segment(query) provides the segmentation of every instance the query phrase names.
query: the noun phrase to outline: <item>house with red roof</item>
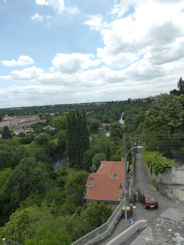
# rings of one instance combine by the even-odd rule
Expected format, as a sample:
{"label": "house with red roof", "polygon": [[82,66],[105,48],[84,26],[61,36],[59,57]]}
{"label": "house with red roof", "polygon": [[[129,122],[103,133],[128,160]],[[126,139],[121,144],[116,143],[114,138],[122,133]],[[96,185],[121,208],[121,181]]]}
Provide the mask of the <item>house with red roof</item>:
{"label": "house with red roof", "polygon": [[0,128],[3,128],[5,126],[9,126],[9,122],[0,122]]}
{"label": "house with red roof", "polygon": [[122,161],[102,161],[100,166],[97,172],[89,174],[88,179],[86,185],[86,193],[85,198],[87,202],[94,201],[101,202],[114,203],[118,203],[122,198],[122,196],[124,192],[124,162]]}

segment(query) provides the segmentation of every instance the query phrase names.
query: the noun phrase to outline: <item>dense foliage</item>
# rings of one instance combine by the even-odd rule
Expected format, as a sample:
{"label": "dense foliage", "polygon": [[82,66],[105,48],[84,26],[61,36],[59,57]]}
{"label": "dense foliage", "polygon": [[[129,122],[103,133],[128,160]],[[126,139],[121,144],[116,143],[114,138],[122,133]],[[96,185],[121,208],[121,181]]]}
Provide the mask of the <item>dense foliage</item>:
{"label": "dense foliage", "polygon": [[147,164],[150,169],[151,173],[154,172],[155,175],[158,175],[158,173],[165,173],[167,169],[172,167],[171,162],[170,160],[166,159],[163,155],[158,152],[146,152],[145,150],[144,154],[144,158]]}
{"label": "dense foliage", "polygon": [[[94,122],[87,124],[86,114],[83,112],[76,111],[70,113],[49,118],[50,128],[44,129],[47,124],[39,123],[32,125],[34,132],[28,134],[22,133],[18,136],[14,135],[13,138],[6,137],[0,140],[0,215],[5,218],[6,223],[0,229],[0,238],[6,237],[24,244],[71,244],[71,242],[105,222],[111,213],[111,209],[104,204],[89,204],[87,208],[83,211],[83,195],[88,174],[84,169],[89,171],[92,166],[92,162],[97,165],[103,160],[110,157],[110,138],[108,139],[102,131],[96,136],[91,136],[91,142],[89,142],[89,131],[92,133],[98,133],[98,128],[102,122],[98,119],[93,119],[99,122],[94,127]],[[54,170],[52,166],[55,160],[67,155],[69,156],[69,163],[67,168],[64,167]],[[76,167],[74,169],[68,167]]]}
{"label": "dense foliage", "polygon": [[10,131],[8,127],[9,126],[4,126],[2,132],[2,138],[4,139],[8,139],[12,138],[12,136]]}
{"label": "dense foliage", "polygon": [[88,148],[89,146],[89,135],[87,127],[86,118],[85,114],[77,111],[78,112],[70,112],[67,116],[67,122],[68,128],[67,130],[68,134],[67,151],[70,161],[70,166],[73,167],[81,167],[81,165],[84,153]]}
{"label": "dense foliage", "polygon": [[[150,98],[115,102],[93,103],[36,107],[1,109],[0,114],[2,119],[4,114],[17,115],[39,114],[41,119],[46,119],[48,123],[37,123],[30,126],[34,129],[34,133],[21,133],[18,137],[6,128],[3,129],[3,137],[0,141],[0,214],[1,218],[0,238],[6,237],[27,245],[49,245],[70,244],[75,240],[104,223],[111,214],[112,210],[103,203],[90,203],[86,206],[83,200],[85,185],[89,172],[96,171],[103,160],[119,160],[123,157],[122,135],[126,132],[127,149],[136,144],[143,144],[145,149],[144,158],[153,174],[164,173],[166,169],[172,167],[172,162],[165,157],[172,157],[172,152],[176,151],[184,155],[184,136],[183,132],[184,126],[184,105],[183,82],[181,78],[178,84],[178,90],[171,91],[171,95],[162,95]],[[69,157],[67,167],[53,168],[55,160]],[[123,112],[123,125],[118,122]]]}
{"label": "dense foliage", "polygon": [[152,104],[146,114],[144,125],[144,130],[142,134],[142,139],[145,143],[148,150],[160,151],[162,153],[166,156],[172,157],[172,151],[175,150],[179,151],[183,146],[183,141],[184,137],[183,133],[184,123],[184,100],[183,96],[177,96],[172,94],[170,95],[165,95],[161,96],[156,100]]}
{"label": "dense foliage", "polygon": [[153,102],[148,111],[146,114],[145,125],[145,129],[151,132],[155,132],[162,131],[166,133],[167,134],[171,134],[176,133],[182,130],[184,123],[184,112],[181,98],[177,96],[171,95],[163,95]]}

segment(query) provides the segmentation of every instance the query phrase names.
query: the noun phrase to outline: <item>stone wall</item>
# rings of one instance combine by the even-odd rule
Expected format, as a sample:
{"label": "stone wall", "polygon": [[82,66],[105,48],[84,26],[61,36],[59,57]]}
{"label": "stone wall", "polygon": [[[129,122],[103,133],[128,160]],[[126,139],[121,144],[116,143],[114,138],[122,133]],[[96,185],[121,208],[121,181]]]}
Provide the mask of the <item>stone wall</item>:
{"label": "stone wall", "polygon": [[108,241],[107,245],[120,245],[124,243],[132,236],[137,232],[144,229],[147,225],[147,221],[145,220],[140,220],[138,221],[134,224],[118,235],[109,242]]}
{"label": "stone wall", "polygon": [[184,186],[184,168],[172,168],[172,172],[173,182],[176,184],[183,184]]}
{"label": "stone wall", "polygon": [[156,184],[156,186],[155,186],[163,195],[168,197],[169,199],[173,200],[177,199],[182,201],[183,199],[184,201],[184,186],[183,188],[184,182],[184,169],[180,168],[175,168],[169,169],[163,174],[158,174],[158,176],[157,176],[153,173],[151,174],[150,170],[146,163],[144,161],[145,168],[150,180],[152,181],[154,180]]}
{"label": "stone wall", "polygon": [[184,185],[184,168],[178,168],[172,167],[171,169],[167,169],[165,173],[161,174],[160,172],[158,175],[156,175],[153,173],[151,174],[149,169],[146,163],[145,162],[145,166],[148,174],[150,178],[155,180],[158,183],[169,185]]}

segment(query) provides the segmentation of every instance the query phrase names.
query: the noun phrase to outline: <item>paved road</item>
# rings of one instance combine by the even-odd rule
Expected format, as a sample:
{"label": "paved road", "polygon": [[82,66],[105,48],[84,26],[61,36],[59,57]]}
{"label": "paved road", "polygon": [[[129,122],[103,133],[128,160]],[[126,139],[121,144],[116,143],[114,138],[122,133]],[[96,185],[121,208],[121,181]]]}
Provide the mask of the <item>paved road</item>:
{"label": "paved road", "polygon": [[135,212],[136,220],[142,219],[146,219],[148,222],[149,223],[151,222],[164,211],[170,207],[174,206],[175,204],[174,202],[165,197],[159,192],[151,185],[145,169],[142,157],[142,153],[137,153],[136,160],[136,175],[135,184],[136,188],[138,188],[144,193],[153,193],[154,195],[157,199],[159,203],[159,208],[150,210],[151,209],[144,209],[142,204],[140,203],[136,203],[136,207]]}
{"label": "paved road", "polygon": [[[142,204],[141,203],[137,203],[135,204],[136,208],[134,210],[134,217],[138,220],[142,219],[146,219],[148,223],[150,223],[158,216],[164,211],[168,208],[171,207],[175,206],[175,203],[162,195],[157,191],[155,189],[150,183],[150,182],[145,169],[142,157],[142,153],[137,153],[136,158],[136,175],[135,184],[136,188],[139,188],[142,192],[147,193],[153,193],[156,198],[158,199],[159,203],[159,208],[150,210],[151,209],[144,209]],[[124,230],[126,229],[125,220],[121,218],[113,233],[110,238],[107,239],[98,244],[103,245],[107,244],[107,242],[111,240]],[[130,240],[126,242],[126,245],[130,244],[136,237],[137,236],[133,236]]]}

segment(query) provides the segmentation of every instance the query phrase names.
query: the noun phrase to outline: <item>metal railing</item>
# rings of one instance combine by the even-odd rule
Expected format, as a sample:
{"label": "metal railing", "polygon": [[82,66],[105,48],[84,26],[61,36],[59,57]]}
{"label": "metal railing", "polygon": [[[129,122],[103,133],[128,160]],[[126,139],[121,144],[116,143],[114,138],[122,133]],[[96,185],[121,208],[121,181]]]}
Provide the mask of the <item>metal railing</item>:
{"label": "metal railing", "polygon": [[102,225],[89,233],[85,235],[79,239],[72,243],[72,245],[84,245],[91,240],[101,235],[105,232],[108,231],[111,226],[116,223],[120,213],[122,212],[122,208],[124,203],[124,198],[119,204],[110,217],[107,221],[107,222]]}

